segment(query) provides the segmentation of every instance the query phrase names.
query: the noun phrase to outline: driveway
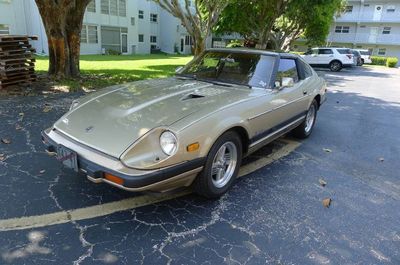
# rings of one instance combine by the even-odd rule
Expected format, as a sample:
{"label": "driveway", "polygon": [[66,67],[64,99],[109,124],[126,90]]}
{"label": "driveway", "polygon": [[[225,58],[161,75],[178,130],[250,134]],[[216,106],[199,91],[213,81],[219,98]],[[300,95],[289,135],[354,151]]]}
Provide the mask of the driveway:
{"label": "driveway", "polygon": [[[277,140],[246,160],[236,184],[231,191],[219,200],[206,200],[185,191],[178,194],[152,195],[128,193],[103,184],[94,184],[59,165],[54,159],[44,152],[39,132],[48,127],[66,111],[77,94],[38,96],[0,99],[0,163],[0,264],[400,264],[400,179],[399,175],[400,155],[400,69],[363,67],[335,73],[320,70],[329,83],[329,98],[320,111],[315,129],[310,139],[299,141],[288,137]],[[332,199],[330,207],[326,209],[321,202],[326,198]],[[327,182],[325,187],[320,184],[320,180]]]}

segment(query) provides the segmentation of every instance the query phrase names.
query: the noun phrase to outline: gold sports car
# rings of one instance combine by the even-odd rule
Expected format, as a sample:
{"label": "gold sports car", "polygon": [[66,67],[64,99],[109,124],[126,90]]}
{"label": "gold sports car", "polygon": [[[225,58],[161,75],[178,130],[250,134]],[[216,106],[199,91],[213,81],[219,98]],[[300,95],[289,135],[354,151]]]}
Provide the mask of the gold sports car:
{"label": "gold sports car", "polygon": [[74,101],[69,111],[50,128],[41,133],[48,152],[57,153],[57,159],[66,166],[84,174],[94,183],[104,182],[128,191],[164,192],[192,185],[197,193],[209,198],[221,196],[231,187],[238,173],[242,158],[291,130],[296,137],[305,138],[311,134],[320,105],[325,101],[326,84],[303,59],[297,55],[239,48],[235,49],[209,49],[203,55],[177,70],[176,76],[171,78],[139,81],[110,87]]}

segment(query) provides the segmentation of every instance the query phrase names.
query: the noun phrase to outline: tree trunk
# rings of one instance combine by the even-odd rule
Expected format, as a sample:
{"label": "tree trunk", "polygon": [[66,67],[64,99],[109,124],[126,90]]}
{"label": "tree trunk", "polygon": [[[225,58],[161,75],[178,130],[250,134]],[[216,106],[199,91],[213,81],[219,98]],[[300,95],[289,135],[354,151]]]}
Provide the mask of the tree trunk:
{"label": "tree trunk", "polygon": [[49,66],[48,75],[58,78],[78,77],[80,73],[79,63],[80,47],[80,34],[82,26],[83,18],[86,7],[90,0],[57,0],[36,0],[37,5],[42,18],[48,40],[49,56]]}

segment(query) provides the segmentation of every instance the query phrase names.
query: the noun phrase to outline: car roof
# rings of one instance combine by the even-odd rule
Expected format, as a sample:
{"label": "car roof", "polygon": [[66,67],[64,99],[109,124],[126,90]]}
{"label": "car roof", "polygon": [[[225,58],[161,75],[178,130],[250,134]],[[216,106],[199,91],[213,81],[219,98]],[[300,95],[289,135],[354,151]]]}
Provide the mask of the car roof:
{"label": "car roof", "polygon": [[265,50],[250,48],[240,47],[236,47],[238,48],[211,48],[207,49],[207,51],[226,52],[239,53],[256,54],[274,56],[289,57],[296,58],[300,57],[298,55],[284,52],[276,51]]}

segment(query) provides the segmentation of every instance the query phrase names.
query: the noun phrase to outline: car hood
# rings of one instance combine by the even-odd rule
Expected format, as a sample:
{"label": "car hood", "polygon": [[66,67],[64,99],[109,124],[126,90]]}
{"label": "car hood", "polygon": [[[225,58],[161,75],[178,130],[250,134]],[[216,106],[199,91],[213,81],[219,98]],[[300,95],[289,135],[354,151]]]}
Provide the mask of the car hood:
{"label": "car hood", "polygon": [[176,78],[140,81],[122,85],[113,90],[104,92],[94,96],[89,96],[89,100],[82,98],[80,105],[65,115],[55,123],[54,128],[62,133],[79,142],[114,157],[119,158],[126,149],[150,130],[157,127],[168,126],[184,118],[189,117],[200,110],[206,108],[211,112],[245,98],[249,93],[249,88],[237,88],[220,86],[194,80],[183,80]]}

